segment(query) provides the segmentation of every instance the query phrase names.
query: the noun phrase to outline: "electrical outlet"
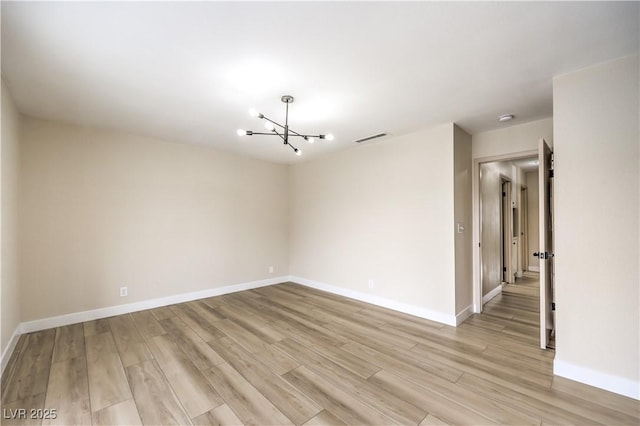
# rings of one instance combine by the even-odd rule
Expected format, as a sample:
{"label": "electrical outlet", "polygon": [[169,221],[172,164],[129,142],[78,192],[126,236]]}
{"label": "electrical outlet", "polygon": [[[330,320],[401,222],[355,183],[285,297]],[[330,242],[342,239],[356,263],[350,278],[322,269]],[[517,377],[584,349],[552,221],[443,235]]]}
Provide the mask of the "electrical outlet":
{"label": "electrical outlet", "polygon": [[128,288],[126,287],[120,287],[120,295],[121,297],[125,297],[128,296]]}
{"label": "electrical outlet", "polygon": [[375,286],[374,280],[373,279],[369,279],[368,282],[368,287],[369,289],[373,289]]}
{"label": "electrical outlet", "polygon": [[273,273],[274,272],[274,268],[275,267],[271,266],[269,268],[269,273]]}

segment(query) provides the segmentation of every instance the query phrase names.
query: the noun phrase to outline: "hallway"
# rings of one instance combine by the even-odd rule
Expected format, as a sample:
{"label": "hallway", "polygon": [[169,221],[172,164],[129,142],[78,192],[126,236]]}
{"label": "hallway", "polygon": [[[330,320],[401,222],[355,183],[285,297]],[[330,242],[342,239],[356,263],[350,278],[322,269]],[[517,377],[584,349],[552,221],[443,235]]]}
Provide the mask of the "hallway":
{"label": "hallway", "polygon": [[[484,305],[482,313],[474,315],[465,321],[459,328],[472,330],[477,336],[482,338],[491,346],[492,342],[499,346],[506,345],[523,356],[548,362],[554,358],[554,350],[540,350],[539,345],[539,274],[535,272],[525,272],[522,278],[517,278],[516,284],[508,284],[503,287],[503,292]],[[551,373],[551,368],[549,364],[547,373]]]}
{"label": "hallway", "polygon": [[523,343],[530,342],[536,348],[539,344],[539,326],[540,322],[539,309],[539,274],[535,272],[525,272],[522,278],[517,278],[515,284],[508,284],[503,287],[502,293],[491,300],[484,306],[482,315],[505,325],[499,332],[521,337]]}

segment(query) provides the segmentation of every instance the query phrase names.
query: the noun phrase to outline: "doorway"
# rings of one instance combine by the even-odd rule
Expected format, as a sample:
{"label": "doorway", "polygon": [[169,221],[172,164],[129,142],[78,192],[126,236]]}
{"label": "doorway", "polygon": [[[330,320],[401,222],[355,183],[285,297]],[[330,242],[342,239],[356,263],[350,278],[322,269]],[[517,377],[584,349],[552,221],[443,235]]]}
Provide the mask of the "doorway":
{"label": "doorway", "polygon": [[[513,283],[516,277],[522,277],[530,268],[530,255],[542,253],[545,270],[541,270],[540,300],[540,347],[547,348],[553,328],[553,293],[552,226],[551,222],[552,202],[549,197],[552,191],[551,151],[544,140],[540,140],[540,149],[505,155],[475,159],[473,166],[473,202],[474,250],[473,256],[474,266],[473,272],[474,312],[478,313],[482,312],[485,293],[488,268],[487,263],[491,261],[489,242],[485,237],[486,225],[483,217],[490,209],[486,206],[481,193],[481,183],[483,176],[487,176],[486,165],[497,162],[503,164],[528,163],[547,172],[540,173],[539,186],[535,192],[530,194],[523,178],[513,179],[507,184],[508,179],[499,180],[501,194],[509,194],[507,186],[511,185],[512,197],[506,196],[494,213],[501,216],[495,220],[500,223],[501,229],[500,235],[495,237],[495,241],[499,243],[499,247],[495,247],[497,255],[500,259],[500,279],[505,283]],[[536,204],[540,206],[539,213],[537,208],[535,217],[541,216],[539,234],[541,242],[535,247],[529,247],[529,243],[536,244],[529,236],[530,220],[529,207],[536,208]],[[528,197],[538,195],[541,202],[529,203]],[[513,254],[510,258],[509,251]]]}

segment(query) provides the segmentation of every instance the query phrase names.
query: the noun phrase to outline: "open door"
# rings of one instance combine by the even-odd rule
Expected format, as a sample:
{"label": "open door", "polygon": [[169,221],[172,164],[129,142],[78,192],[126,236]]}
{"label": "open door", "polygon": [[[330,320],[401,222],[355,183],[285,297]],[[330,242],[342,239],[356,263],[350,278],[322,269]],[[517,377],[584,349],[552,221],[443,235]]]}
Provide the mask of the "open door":
{"label": "open door", "polygon": [[[543,349],[550,347],[550,342],[554,329],[553,302],[554,275],[553,271],[554,261],[553,256],[553,205],[552,201],[553,193],[553,176],[552,153],[548,145],[544,139],[539,140],[539,236],[540,249],[538,255],[540,262],[540,344]],[[551,347],[555,347],[552,342]]]}

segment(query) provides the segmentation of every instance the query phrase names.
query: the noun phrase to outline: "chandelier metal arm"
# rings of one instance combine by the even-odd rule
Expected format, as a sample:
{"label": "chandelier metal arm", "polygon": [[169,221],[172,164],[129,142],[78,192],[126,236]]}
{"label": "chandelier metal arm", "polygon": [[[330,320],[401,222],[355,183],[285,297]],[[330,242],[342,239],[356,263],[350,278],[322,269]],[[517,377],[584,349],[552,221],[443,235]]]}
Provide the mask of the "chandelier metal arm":
{"label": "chandelier metal arm", "polygon": [[291,147],[292,150],[296,153],[300,152],[299,151],[298,148],[289,143],[286,144],[290,147]]}
{"label": "chandelier metal arm", "polygon": [[322,135],[313,135],[301,134],[291,129],[289,129],[289,133],[291,133],[295,136],[306,138],[310,137],[321,138],[324,136]]}
{"label": "chandelier metal arm", "polygon": [[267,121],[271,122],[271,123],[284,129],[285,127],[285,126],[273,120],[272,120],[266,116],[262,115],[262,117],[261,118],[266,120]]}
{"label": "chandelier metal arm", "polygon": [[[282,135],[273,131],[271,132],[261,132],[247,131],[247,136],[257,135],[278,136],[282,137]],[[288,136],[303,137],[301,138],[310,137],[319,138],[323,138],[324,135],[308,135],[300,134],[289,129],[290,135]]]}
{"label": "chandelier metal arm", "polygon": [[[289,129],[289,136],[293,136],[297,137],[308,138],[312,137],[315,138],[324,139],[324,135],[320,134],[316,135],[301,134],[291,129]],[[267,135],[272,136],[281,135],[278,133],[273,132],[275,131],[267,132],[263,132],[247,131],[246,135],[248,136],[257,135]]]}
{"label": "chandelier metal arm", "polygon": [[288,137],[287,139],[286,135],[281,134],[274,128],[272,132],[274,133],[281,138],[284,142],[284,144],[288,144]]}
{"label": "chandelier metal arm", "polygon": [[[284,126],[262,114],[260,118],[265,120],[283,129],[287,130],[288,136],[295,136],[307,139],[307,138],[311,138],[309,137],[323,139],[325,135],[317,134],[319,135],[301,134],[295,131],[288,127],[288,125],[284,125]],[[251,135],[274,135],[274,133],[268,133],[252,132]],[[276,132],[282,139],[284,136]],[[272,131],[275,132],[275,129]],[[288,116],[287,119],[288,122]]]}
{"label": "chandelier metal arm", "polygon": [[274,129],[273,132],[277,135],[283,140],[285,145],[287,145],[298,155],[300,155],[300,152],[298,148],[291,144],[288,140],[288,136],[286,133],[283,135],[276,131],[278,130]]}

